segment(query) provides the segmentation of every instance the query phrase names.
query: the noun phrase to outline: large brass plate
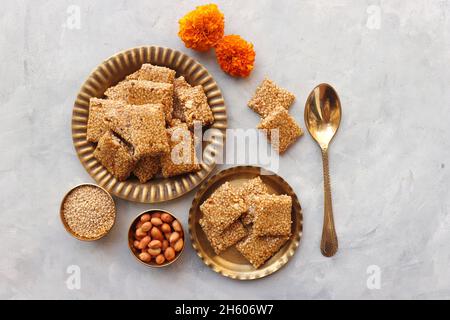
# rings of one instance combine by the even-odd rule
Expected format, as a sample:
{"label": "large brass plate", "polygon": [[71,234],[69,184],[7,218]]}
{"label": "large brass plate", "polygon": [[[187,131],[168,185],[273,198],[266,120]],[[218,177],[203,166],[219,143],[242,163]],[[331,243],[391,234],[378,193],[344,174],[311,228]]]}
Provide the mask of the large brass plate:
{"label": "large brass plate", "polygon": [[[251,280],[261,278],[269,275],[275,272],[284,266],[293,256],[299,244],[302,233],[302,216],[301,207],[296,194],[287,182],[279,176],[259,167],[251,166],[237,166],[220,172],[203,184],[196,194],[191,207],[189,215],[189,229],[191,242],[198,255],[208,267],[224,276],[240,280]],[[286,194],[291,196],[293,201],[292,214],[292,235],[286,244],[270,259],[262,266],[256,270],[234,247],[229,249],[220,255],[215,254],[198,222],[202,215],[199,206],[222,184],[227,181],[234,185],[239,186],[247,180],[259,176],[269,187],[271,193],[278,194]]]}
{"label": "large brass plate", "polygon": [[[167,201],[182,196],[196,187],[211,173],[215,166],[214,155],[222,150],[227,122],[226,107],[220,90],[217,84],[206,68],[190,57],[176,50],[154,46],[144,46],[123,51],[107,59],[94,70],[82,86],[74,104],[72,119],[72,136],[75,149],[80,161],[87,171],[98,184],[114,195],[127,200],[145,203],[153,203]],[[165,179],[161,178],[152,180],[145,184],[141,184],[136,178],[130,178],[123,182],[117,180],[94,158],[93,154],[95,145],[86,140],[86,133],[89,110],[89,98],[94,97],[102,98],[107,88],[116,84],[127,76],[140,68],[143,63],[150,63],[156,65],[165,66],[176,70],[178,76],[183,75],[191,85],[202,85],[208,98],[208,102],[213,112],[215,121],[211,128],[216,129],[210,141],[203,143],[203,157],[209,161],[202,164],[202,170],[196,173]]]}

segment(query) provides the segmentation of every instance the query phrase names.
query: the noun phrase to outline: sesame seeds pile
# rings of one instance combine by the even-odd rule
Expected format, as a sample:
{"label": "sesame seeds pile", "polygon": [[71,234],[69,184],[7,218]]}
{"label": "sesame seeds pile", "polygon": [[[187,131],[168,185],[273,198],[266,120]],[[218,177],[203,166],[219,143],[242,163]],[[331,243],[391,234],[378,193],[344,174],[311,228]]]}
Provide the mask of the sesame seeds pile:
{"label": "sesame seeds pile", "polygon": [[67,196],[64,201],[62,211],[63,218],[72,232],[77,236],[88,239],[96,239],[106,234],[113,226],[115,219],[115,206],[113,201],[109,195],[103,190],[97,187],[88,185],[82,185],[72,190]]}

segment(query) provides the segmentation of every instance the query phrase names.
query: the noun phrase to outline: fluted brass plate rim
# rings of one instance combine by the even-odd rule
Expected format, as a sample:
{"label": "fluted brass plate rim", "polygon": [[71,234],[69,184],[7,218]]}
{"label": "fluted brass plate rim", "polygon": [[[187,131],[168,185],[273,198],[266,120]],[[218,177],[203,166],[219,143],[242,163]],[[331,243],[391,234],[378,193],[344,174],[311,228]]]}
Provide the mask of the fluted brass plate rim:
{"label": "fluted brass plate rim", "polygon": [[[144,203],[156,203],[171,200],[179,197],[194,189],[211,173],[215,166],[214,156],[222,151],[227,123],[226,108],[222,94],[217,84],[207,69],[195,60],[182,52],[168,48],[156,46],[142,46],[123,51],[114,55],[103,62],[92,72],[81,88],[74,104],[72,116],[72,133],[73,143],[77,154],[82,164],[91,177],[101,186],[113,195],[126,200]],[[93,156],[95,144],[87,141],[86,137],[87,123],[89,111],[89,98],[94,97],[101,98],[108,87],[116,84],[127,76],[140,68],[143,63],[150,63],[156,65],[169,67],[177,71],[177,76],[183,75],[191,85],[202,85],[216,121],[209,127],[215,129],[210,140],[203,143],[203,158],[205,162],[201,164],[202,169],[198,172],[170,178],[159,178],[142,184],[134,177],[121,182],[112,176]]]}
{"label": "fluted brass plate rim", "polygon": [[[188,224],[191,243],[197,254],[207,266],[217,273],[229,278],[239,280],[253,280],[262,278],[268,276],[281,269],[294,255],[299,245],[302,234],[303,220],[300,202],[296,194],[290,185],[282,178],[276,174],[260,167],[254,166],[236,166],[222,171],[213,176],[199,188],[193,200],[189,213],[189,220]],[[290,195],[293,201],[292,212],[292,224],[291,229],[292,235],[284,246],[270,259],[262,266],[257,269],[253,268],[249,262],[238,252],[236,248],[231,248],[219,256],[215,254],[201,228],[198,222],[202,214],[199,208],[203,201],[207,199],[212,192],[223,183],[228,181],[233,185],[239,185],[247,180],[259,176],[267,184],[273,193]]]}

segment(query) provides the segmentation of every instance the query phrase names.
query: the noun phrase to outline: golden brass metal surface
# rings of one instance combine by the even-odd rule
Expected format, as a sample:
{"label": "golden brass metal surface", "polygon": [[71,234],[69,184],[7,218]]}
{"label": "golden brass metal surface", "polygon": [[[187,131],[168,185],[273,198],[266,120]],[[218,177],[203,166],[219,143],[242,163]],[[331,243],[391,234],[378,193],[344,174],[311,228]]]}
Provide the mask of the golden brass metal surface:
{"label": "golden brass metal surface", "polygon": [[[153,203],[167,201],[182,196],[196,187],[210,174],[216,165],[214,156],[222,151],[227,123],[226,107],[219,87],[207,69],[190,57],[181,52],[172,49],[154,46],[146,46],[130,49],[119,53],[102,62],[91,74],[82,86],[74,104],[72,118],[72,136],[77,155],[85,169],[97,183],[114,195],[127,200],[145,203]],[[93,97],[102,98],[106,89],[116,84],[127,76],[140,68],[145,63],[150,63],[156,65],[168,67],[176,71],[178,76],[184,76],[191,85],[202,85],[213,113],[215,121],[209,128],[216,130],[209,141],[203,142],[203,158],[209,161],[201,164],[202,170],[198,172],[165,179],[157,178],[142,184],[134,177],[122,182],[113,177],[97,160],[93,155],[95,144],[87,141],[86,137],[87,123],[89,112],[89,99]]]}
{"label": "golden brass metal surface", "polygon": [[329,257],[333,256],[338,251],[338,243],[333,216],[331,190],[329,172],[328,151],[329,145],[339,127],[341,118],[341,106],[339,98],[335,90],[329,84],[321,84],[313,89],[308,98],[305,105],[305,111],[304,115],[305,121],[308,131],[321,148],[323,162],[324,184],[324,218],[321,245],[321,251],[324,256]]}
{"label": "golden brass metal surface", "polygon": [[[224,276],[234,279],[243,280],[252,280],[268,276],[281,268],[291,259],[299,245],[302,233],[302,216],[301,207],[296,194],[286,181],[276,174],[259,167],[251,166],[239,166],[224,170],[212,177],[200,187],[195,196],[189,214],[189,231],[192,245],[198,255],[208,267]],[[271,193],[278,194],[286,194],[292,196],[292,221],[291,230],[292,234],[290,238],[280,250],[260,268],[256,269],[241,255],[237,249],[233,247],[219,255],[216,255],[199,224],[199,220],[202,216],[199,206],[221,185],[227,181],[236,186],[240,186],[249,179],[254,178],[260,176],[264,183],[268,186]]]}
{"label": "golden brass metal surface", "polygon": [[[101,187],[97,185],[88,183],[84,183],[86,184],[81,184],[74,187],[66,193],[61,202],[60,207],[60,218],[63,225],[66,231],[72,236],[77,239],[81,241],[88,241],[86,242],[98,240],[102,238],[108,234],[110,230],[114,227],[116,219],[116,210],[115,203],[113,198],[108,191]],[[74,232],[73,231],[69,226],[67,222],[64,217],[63,211],[63,207],[66,200],[69,194],[76,189],[83,186],[90,186],[95,187],[101,190],[106,193],[114,204],[114,222],[110,229],[105,233],[95,238],[87,238],[79,235]]]}
{"label": "golden brass metal surface", "polygon": [[[148,267],[160,268],[168,266],[175,262],[180,257],[183,252],[186,245],[185,231],[183,226],[180,220],[174,215],[170,212],[165,210],[159,209],[150,209],[139,214],[133,219],[129,227],[129,230],[127,236],[128,247],[129,247],[131,253],[137,261],[144,265]],[[166,261],[160,265],[156,264],[153,260],[148,263],[143,261],[139,259],[138,254],[139,254],[133,244],[134,240],[135,226],[139,222],[140,218],[143,214],[147,213],[151,214],[156,212],[160,212],[167,213],[175,219],[179,221],[182,229],[182,237],[184,245],[181,251],[176,253],[175,258],[171,261]]]}

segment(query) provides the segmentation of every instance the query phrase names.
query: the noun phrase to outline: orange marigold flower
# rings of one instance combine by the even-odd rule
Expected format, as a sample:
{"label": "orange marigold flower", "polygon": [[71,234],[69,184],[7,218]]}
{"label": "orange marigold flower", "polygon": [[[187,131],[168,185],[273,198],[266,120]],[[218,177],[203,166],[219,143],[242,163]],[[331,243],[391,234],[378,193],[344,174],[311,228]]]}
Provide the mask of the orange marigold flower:
{"label": "orange marigold flower", "polygon": [[227,35],[218,42],[216,46],[216,52],[217,60],[222,70],[231,75],[231,76],[242,77],[247,77],[251,72],[253,70],[255,58],[255,52],[252,43],[247,42],[238,35]]}
{"label": "orange marigold flower", "polygon": [[209,4],[207,5],[199,6],[179,20],[179,36],[185,44],[186,48],[191,48],[200,51],[206,51],[215,45],[224,35],[224,16],[215,4]]}

